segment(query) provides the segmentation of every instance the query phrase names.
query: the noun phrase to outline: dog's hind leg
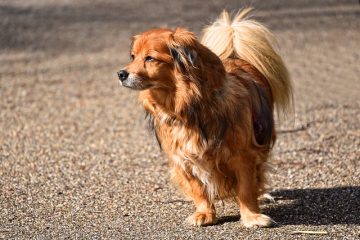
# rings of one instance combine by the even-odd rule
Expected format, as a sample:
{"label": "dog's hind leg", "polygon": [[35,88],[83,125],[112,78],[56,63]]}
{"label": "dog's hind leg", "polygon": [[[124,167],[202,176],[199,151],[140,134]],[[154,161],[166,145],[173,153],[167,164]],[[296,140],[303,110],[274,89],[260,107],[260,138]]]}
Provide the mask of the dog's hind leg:
{"label": "dog's hind leg", "polygon": [[197,226],[202,226],[214,224],[216,221],[216,215],[215,208],[212,202],[210,202],[206,194],[205,189],[202,183],[196,178],[190,174],[186,173],[182,168],[178,166],[173,167],[172,177],[174,181],[178,184],[180,188],[186,196],[191,198],[195,205],[196,209],[194,213],[187,219],[189,224]]}

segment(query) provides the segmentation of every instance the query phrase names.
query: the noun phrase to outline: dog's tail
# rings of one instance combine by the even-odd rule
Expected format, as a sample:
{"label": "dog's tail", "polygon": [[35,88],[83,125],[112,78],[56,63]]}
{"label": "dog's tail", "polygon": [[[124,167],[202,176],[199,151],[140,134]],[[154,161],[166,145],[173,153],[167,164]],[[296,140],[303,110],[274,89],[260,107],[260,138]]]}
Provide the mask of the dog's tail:
{"label": "dog's tail", "polygon": [[287,69],[278,53],[274,49],[273,45],[276,44],[274,37],[270,31],[263,25],[256,21],[247,19],[249,14],[253,8],[245,8],[237,13],[232,21],[228,12],[224,10],[217,20],[211,25],[205,28],[203,37],[201,42],[216,54],[223,60],[230,58],[239,58],[245,60],[256,68],[267,80],[271,90],[273,99],[278,113],[285,113],[293,108],[293,100],[292,87]]}

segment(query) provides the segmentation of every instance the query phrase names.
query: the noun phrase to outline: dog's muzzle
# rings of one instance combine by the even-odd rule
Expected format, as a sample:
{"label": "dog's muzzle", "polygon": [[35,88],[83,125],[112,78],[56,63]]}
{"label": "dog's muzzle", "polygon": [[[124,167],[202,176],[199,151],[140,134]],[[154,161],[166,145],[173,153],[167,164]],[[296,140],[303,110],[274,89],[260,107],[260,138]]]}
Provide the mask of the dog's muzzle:
{"label": "dog's muzzle", "polygon": [[142,78],[135,74],[129,72],[125,70],[120,70],[117,74],[122,86],[136,90],[142,90],[146,88],[147,88],[147,86],[144,82]]}

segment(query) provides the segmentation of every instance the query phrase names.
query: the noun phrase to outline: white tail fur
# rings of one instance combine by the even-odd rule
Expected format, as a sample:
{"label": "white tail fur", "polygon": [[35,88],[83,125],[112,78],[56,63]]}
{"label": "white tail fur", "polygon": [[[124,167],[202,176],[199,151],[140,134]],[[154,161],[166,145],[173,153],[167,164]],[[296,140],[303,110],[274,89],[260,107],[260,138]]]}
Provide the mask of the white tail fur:
{"label": "white tail fur", "polygon": [[275,104],[278,113],[285,113],[292,108],[293,101],[292,88],[287,69],[278,53],[274,50],[273,45],[276,43],[273,35],[267,28],[256,21],[248,19],[248,14],[253,10],[250,8],[245,8],[237,13],[232,21],[228,12],[224,10],[217,20],[211,25],[205,28],[203,37],[201,42],[216,54],[223,60],[230,57],[236,57],[245,60],[256,68],[262,73],[267,80],[270,86]]}

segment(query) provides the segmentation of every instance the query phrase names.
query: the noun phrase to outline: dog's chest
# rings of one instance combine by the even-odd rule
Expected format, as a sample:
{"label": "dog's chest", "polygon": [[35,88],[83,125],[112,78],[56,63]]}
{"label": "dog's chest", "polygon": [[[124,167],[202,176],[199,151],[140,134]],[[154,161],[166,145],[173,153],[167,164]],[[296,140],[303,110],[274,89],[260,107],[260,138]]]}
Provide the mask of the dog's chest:
{"label": "dog's chest", "polygon": [[211,180],[211,171],[213,162],[208,160],[207,153],[207,148],[208,146],[205,140],[203,140],[199,132],[193,129],[188,128],[185,126],[176,122],[172,122],[172,124],[164,124],[158,127],[158,134],[160,139],[161,145],[168,156],[169,160],[174,164],[181,167],[184,171],[195,176],[202,182],[209,187]]}
{"label": "dog's chest", "polygon": [[186,172],[199,179],[204,185],[209,195],[213,198],[219,193],[217,191],[218,187],[213,175],[216,170],[216,160],[214,159],[215,153],[207,142],[202,136],[200,131],[195,128],[190,128],[185,126],[179,122],[175,121],[169,121],[169,119],[163,118],[157,118],[155,121],[155,128],[163,150],[167,155],[171,163],[177,165]]}
{"label": "dog's chest", "polygon": [[206,151],[207,145],[206,141],[202,138],[198,130],[194,127],[190,127],[186,126],[177,120],[171,119],[166,115],[162,114],[158,114],[155,120],[155,128],[161,144],[161,146],[168,156],[176,163],[180,165],[194,163],[200,160],[204,155]]}
{"label": "dog's chest", "polygon": [[206,148],[206,142],[202,140],[200,135],[199,135],[198,131],[189,128],[181,124],[176,123],[170,124],[166,124],[162,125],[159,129],[158,134],[160,138],[161,144],[168,155],[177,155],[181,158],[195,160],[203,156]]}

